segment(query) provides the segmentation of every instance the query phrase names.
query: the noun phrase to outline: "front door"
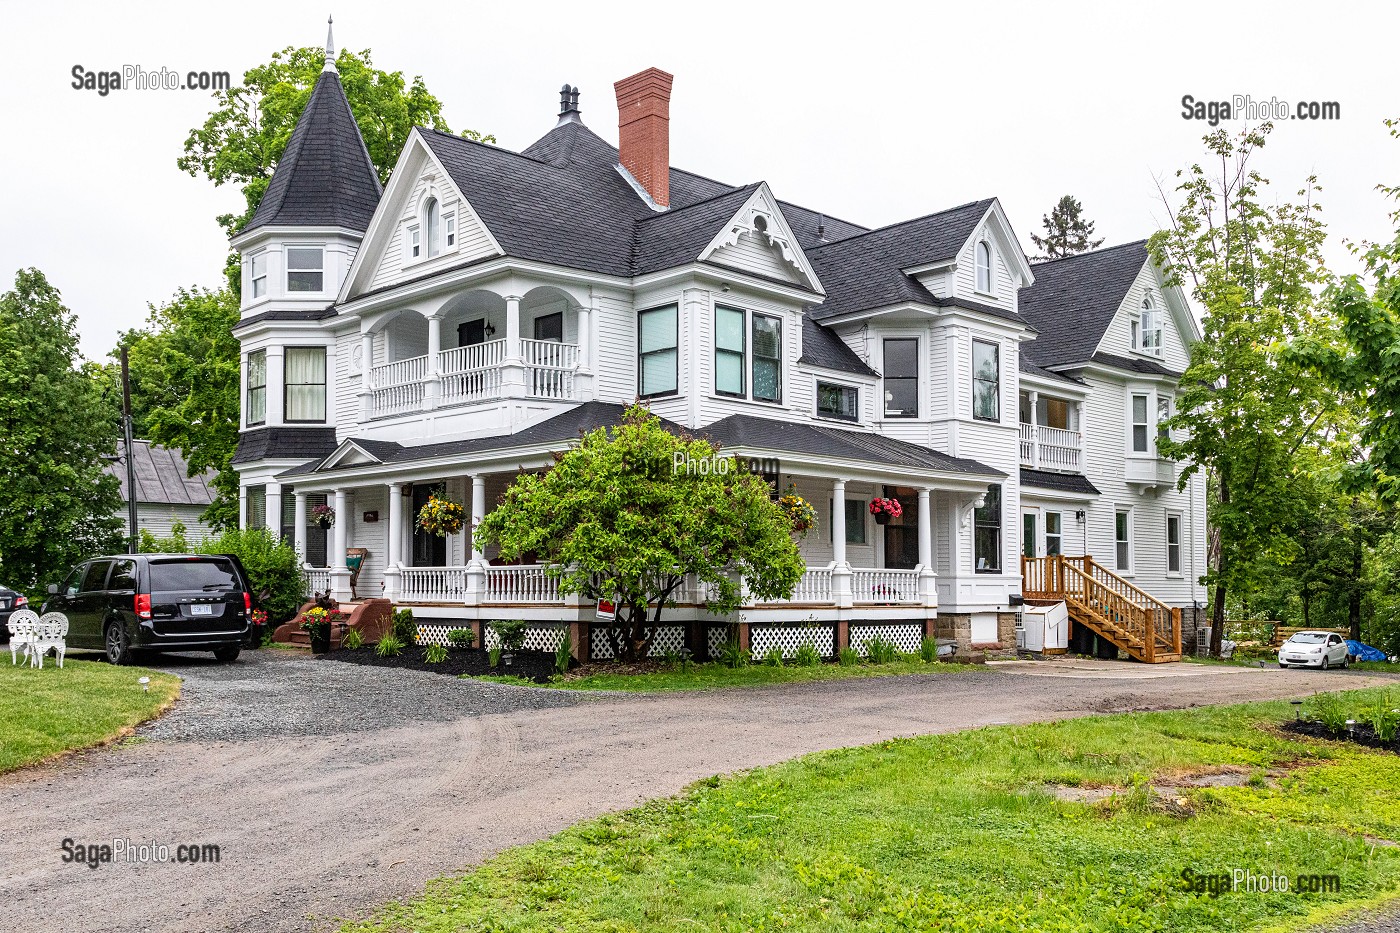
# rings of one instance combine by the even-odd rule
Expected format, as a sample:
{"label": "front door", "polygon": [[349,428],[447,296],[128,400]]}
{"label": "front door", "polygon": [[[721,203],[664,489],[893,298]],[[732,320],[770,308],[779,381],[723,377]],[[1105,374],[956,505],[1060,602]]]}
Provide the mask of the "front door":
{"label": "front door", "polygon": [[1037,522],[1035,513],[1027,512],[1023,514],[1022,547],[1023,557],[1032,558],[1037,557]]}
{"label": "front door", "polygon": [[458,346],[461,347],[477,345],[485,342],[485,318],[463,322],[458,327]]}
{"label": "front door", "polygon": [[917,491],[911,488],[886,486],[883,492],[884,497],[897,499],[902,507],[902,515],[893,519],[884,528],[885,538],[884,565],[885,569],[915,569],[919,560],[918,525],[921,519],[918,508],[919,502]]}
{"label": "front door", "polygon": [[411,567],[435,567],[446,566],[446,557],[447,545],[446,538],[428,532],[417,526],[417,516],[430,497],[436,486],[417,485],[413,487],[411,518],[414,524]]}

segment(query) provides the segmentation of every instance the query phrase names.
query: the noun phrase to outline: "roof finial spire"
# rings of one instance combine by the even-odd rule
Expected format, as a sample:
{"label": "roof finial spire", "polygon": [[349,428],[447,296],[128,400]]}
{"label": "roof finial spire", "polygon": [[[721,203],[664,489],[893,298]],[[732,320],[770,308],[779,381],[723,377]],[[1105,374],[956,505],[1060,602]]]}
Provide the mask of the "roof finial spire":
{"label": "roof finial spire", "polygon": [[325,62],[323,71],[331,72],[336,71],[335,58],[335,49],[333,35],[333,16],[328,14],[328,29],[325,53]]}

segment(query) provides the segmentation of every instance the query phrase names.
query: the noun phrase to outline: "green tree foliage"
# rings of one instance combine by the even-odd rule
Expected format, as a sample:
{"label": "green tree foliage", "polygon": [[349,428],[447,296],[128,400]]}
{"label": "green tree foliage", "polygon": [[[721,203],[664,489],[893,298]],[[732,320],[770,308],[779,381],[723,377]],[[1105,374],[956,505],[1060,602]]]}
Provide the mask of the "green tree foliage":
{"label": "green tree foliage", "polygon": [[1218,654],[1228,598],[1234,588],[1247,592],[1257,581],[1262,558],[1292,547],[1284,531],[1304,502],[1296,490],[1297,456],[1302,446],[1320,439],[1339,398],[1295,361],[1287,346],[1302,334],[1329,326],[1314,290],[1328,279],[1319,251],[1326,234],[1314,198],[1319,188],[1311,177],[1293,200],[1278,197],[1250,163],[1272,129],[1267,124],[1234,137],[1221,130],[1204,138],[1217,171],[1211,174],[1198,163],[1177,173],[1179,204],[1170,203],[1172,225],[1152,238],[1149,249],[1175,282],[1187,288],[1203,312],[1203,338],[1193,346],[1176,414],[1169,423],[1177,438],[1158,443],[1164,455],[1183,461],[1181,488],[1198,469],[1210,472],[1215,492],[1208,515],[1218,534],[1217,548],[1205,582],[1213,587],[1213,652]]}
{"label": "green tree foliage", "polygon": [[[325,64],[325,50],[317,47],[287,48],[274,54],[269,62],[245,72],[242,84],[215,93],[216,108],[203,125],[190,131],[177,166],[193,176],[205,176],[218,185],[233,183],[241,186],[246,206],[242,213],[221,215],[217,220],[231,237],[251,219]],[[386,182],[413,127],[420,126],[451,132],[441,115],[442,105],[417,75],[409,83],[401,73],[374,69],[368,48],[358,54],[343,49],[336,60],[340,79],[372,163]],[[463,137],[495,141],[467,129]]]}
{"label": "green tree foliage", "polygon": [[115,455],[119,435],[117,413],[82,365],[78,348],[75,316],[62,304],[60,294],[37,269],[18,271],[12,290],[0,295],[0,436],[5,440],[5,454],[0,459],[0,576],[8,586],[37,595],[48,582],[58,582],[73,564],[91,555],[120,548],[122,522],[117,516],[122,507],[118,480],[104,472],[104,456]]}
{"label": "green tree foliage", "polygon": [[647,409],[633,405],[616,428],[594,430],[543,474],[521,474],[475,533],[479,546],[498,544],[503,558],[514,560],[533,553],[549,565],[563,592],[582,594],[587,600],[614,599],[618,611],[613,640],[618,656],[632,661],[646,655],[664,610],[690,573],[711,588],[710,610],[718,615],[734,611],[740,603],[739,576],[750,593],[762,599],[786,598],[805,570],[788,519],[771,499],[769,487],[760,477],[738,469],[731,459],[729,472],[686,470],[675,465],[712,459],[717,453],[708,442],[669,433]]}
{"label": "green tree foliage", "polygon": [[1103,239],[1092,239],[1095,227],[1094,222],[1084,219],[1082,203],[1071,195],[1065,195],[1057,203],[1049,215],[1043,215],[1042,223],[1046,233],[1044,237],[1031,233],[1031,239],[1042,255],[1036,257],[1037,261],[1063,258],[1098,248],[1103,243]]}
{"label": "green tree foliage", "polygon": [[[216,529],[237,526],[239,479],[231,464],[239,432],[239,343],[230,330],[239,318],[239,300],[229,288],[211,291],[181,289],[166,305],[152,306],[145,328],[124,333],[120,343],[128,347],[135,435],[181,451],[194,475],[209,469],[215,470],[215,498],[202,517]],[[112,363],[105,368],[109,394],[119,391],[119,367]]]}

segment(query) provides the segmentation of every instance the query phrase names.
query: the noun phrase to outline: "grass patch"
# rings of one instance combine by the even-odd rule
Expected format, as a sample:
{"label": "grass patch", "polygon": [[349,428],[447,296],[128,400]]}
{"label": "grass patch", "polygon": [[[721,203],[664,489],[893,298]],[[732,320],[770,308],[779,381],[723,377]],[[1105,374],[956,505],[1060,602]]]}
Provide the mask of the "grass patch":
{"label": "grass patch", "polygon": [[747,687],[853,678],[921,674],[953,673],[988,669],[982,666],[905,659],[877,665],[865,663],[849,666],[822,664],[813,666],[753,664],[736,669],[720,663],[693,664],[687,669],[676,668],[642,673],[596,673],[556,680],[542,686],[574,690],[603,690],[653,692],[700,690],[733,687]]}
{"label": "grass patch", "polygon": [[[1287,702],[1175,712],[1116,715],[902,740],[814,755],[731,777],[705,779],[680,796],[578,824],[551,839],[506,851],[464,876],[436,880],[412,902],[388,904],[367,921],[347,924],[346,933],[497,931],[914,931],[1242,930],[1295,924],[1393,891],[1400,876],[1400,850],[1366,843],[1361,834],[1400,839],[1400,757],[1341,745],[1287,737],[1272,726],[1292,714]],[[1134,790],[1106,805],[1064,801],[1045,791],[1048,783],[1142,788],[1151,776],[1224,768],[1290,768],[1290,776],[1275,784],[1181,790],[1189,806],[1165,813]],[[1342,893],[1266,895],[1227,891],[1216,899],[1183,891],[1182,872],[1225,873],[1236,867],[1264,873],[1341,875]]]}
{"label": "grass patch", "polygon": [[1383,661],[1369,661],[1365,662],[1360,661],[1352,663],[1351,668],[1357,670],[1368,671],[1392,674],[1400,674],[1400,664]]}
{"label": "grass patch", "polygon": [[[162,713],[179,695],[179,679],[172,675],[134,667],[121,667],[69,658],[62,669],[47,661],[42,669],[0,664],[0,774],[30,765],[61,753],[100,744],[121,736],[130,728]],[[149,692],[144,692],[137,678],[150,676]]]}

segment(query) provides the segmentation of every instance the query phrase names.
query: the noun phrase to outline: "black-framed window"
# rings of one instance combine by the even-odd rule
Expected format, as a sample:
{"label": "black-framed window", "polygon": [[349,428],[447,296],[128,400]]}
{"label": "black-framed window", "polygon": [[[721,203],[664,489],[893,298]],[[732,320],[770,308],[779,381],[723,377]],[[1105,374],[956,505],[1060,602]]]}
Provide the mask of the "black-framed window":
{"label": "black-framed window", "polygon": [[717,305],[715,317],[715,392],[722,395],[743,396],[745,392],[745,313],[741,310]]}
{"label": "black-framed window", "polygon": [[1132,437],[1132,452],[1143,453],[1148,452],[1149,436],[1149,419],[1148,396],[1144,394],[1136,394],[1131,397]]}
{"label": "black-framed window", "polygon": [[859,390],[855,387],[819,381],[816,384],[817,412],[819,416],[849,420],[858,420],[858,412]]}
{"label": "black-framed window", "polygon": [[1174,574],[1178,574],[1182,572],[1181,514],[1169,513],[1166,517],[1168,572]]}
{"label": "black-framed window", "polygon": [[1002,513],[1001,486],[990,486],[985,496],[984,505],[974,511],[974,551],[975,571],[979,573],[990,573],[999,572],[1001,567]]}
{"label": "black-framed window", "polygon": [[755,313],[751,315],[752,325],[752,395],[755,400],[781,402],[782,364],[781,358],[782,332],[782,322],[780,318]]}
{"label": "black-framed window", "polygon": [[918,416],[919,389],[918,368],[918,338],[888,338],[883,341],[882,357],[884,394],[884,413],[887,418],[914,418]]}
{"label": "black-framed window", "polygon": [[[866,500],[846,498],[845,503],[845,539],[847,544],[864,545],[868,543],[866,527],[867,505]],[[828,536],[829,540],[834,541],[834,500],[829,500],[829,513]]]}
{"label": "black-framed window", "polygon": [[244,528],[249,529],[266,527],[266,491],[264,485],[247,486],[245,498],[246,508],[244,519]]}
{"label": "black-framed window", "polygon": [[1131,540],[1130,536],[1131,526],[1130,512],[1123,510],[1115,511],[1115,547],[1116,569],[1121,572],[1131,572]]}
{"label": "black-framed window", "polygon": [[644,398],[678,393],[678,306],[673,304],[640,312],[638,316],[638,349],[639,395]]}
{"label": "black-framed window", "polygon": [[1054,556],[1062,553],[1062,514],[1058,512],[1045,512],[1045,537],[1046,541],[1045,552],[1047,556]]}
{"label": "black-framed window", "polygon": [[975,339],[972,343],[973,353],[973,417],[979,420],[1000,421],[1000,408],[999,404],[1000,384],[999,349],[996,344]]}
{"label": "black-framed window", "polygon": [[266,420],[267,398],[267,355],[265,350],[258,350],[249,353],[247,357],[247,388],[245,420],[248,426],[263,424]]}
{"label": "black-framed window", "polygon": [[326,420],[326,347],[287,347],[284,352],[284,366],[285,420],[289,422],[304,422],[321,423]]}
{"label": "black-framed window", "polygon": [[287,263],[287,292],[323,292],[324,272],[324,251],[319,247],[288,247],[286,251]]}

